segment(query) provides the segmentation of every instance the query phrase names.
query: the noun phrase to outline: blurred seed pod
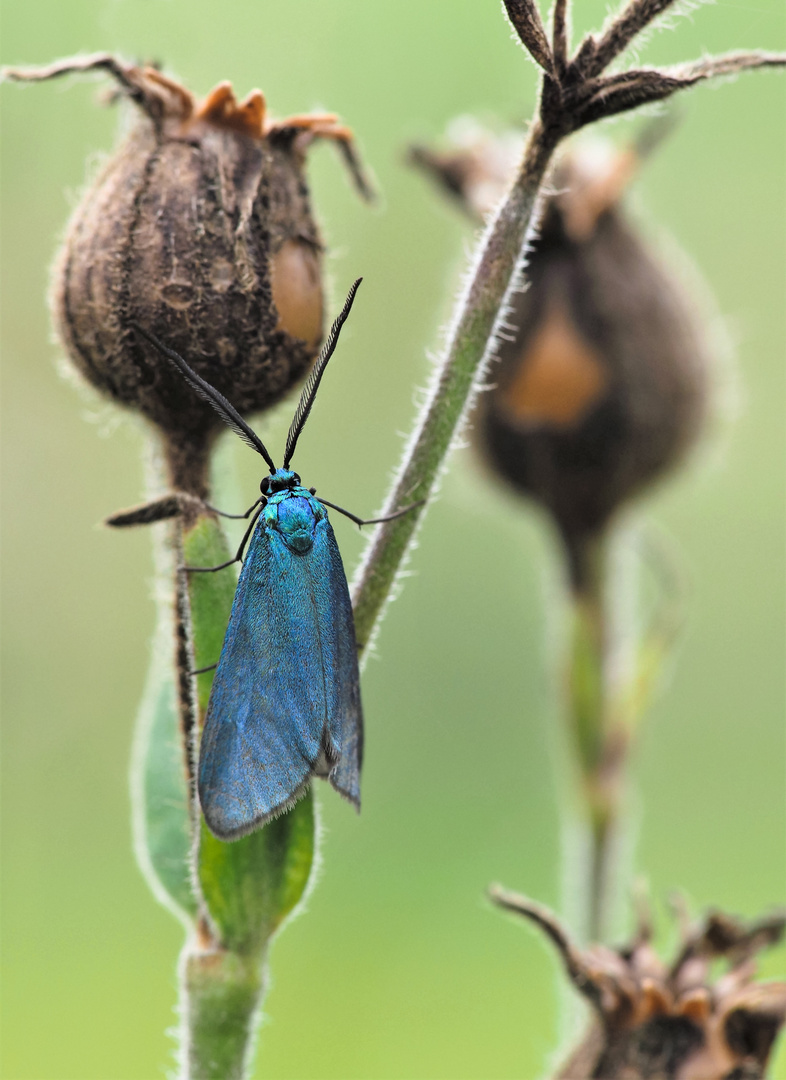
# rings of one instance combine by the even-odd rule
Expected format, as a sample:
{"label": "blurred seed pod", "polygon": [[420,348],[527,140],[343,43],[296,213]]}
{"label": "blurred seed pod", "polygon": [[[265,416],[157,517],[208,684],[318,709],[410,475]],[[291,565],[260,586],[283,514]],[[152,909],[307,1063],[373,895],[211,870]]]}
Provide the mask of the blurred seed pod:
{"label": "blurred seed pod", "polygon": [[182,354],[244,414],[263,409],[278,401],[306,372],[318,350],[323,330],[322,242],[312,214],[304,170],[306,150],[316,138],[337,142],[364,197],[370,193],[354,153],[351,133],[333,114],[296,116],[279,122],[267,119],[263,95],[255,90],[239,104],[229,83],[221,83],[199,104],[188,90],[153,68],[125,65],[109,55],[61,61],[47,68],[5,71],[7,77],[34,81],[91,69],[105,69],[138,108],[138,119],[73,213],[54,271],[52,303],[58,333],[73,364],[93,385],[119,403],[140,411],[167,433],[169,448],[178,447],[182,458],[205,457],[208,441],[222,425],[210,406],[195,395],[174,370],[143,345],[128,325],[135,320]]}
{"label": "blurred seed pod", "polygon": [[[627,219],[619,203],[641,157],[654,141],[652,129],[636,150],[610,152],[602,143],[584,144],[563,156],[553,175],[539,233],[532,245],[525,273],[526,289],[515,294],[489,375],[490,388],[479,396],[474,418],[475,440],[488,465],[512,487],[543,505],[555,520],[568,550],[575,585],[581,585],[589,542],[603,531],[618,508],[679,462],[699,434],[707,408],[710,357],[703,322],[681,282],[651,254],[636,228]],[[479,167],[475,161],[465,194],[469,206],[477,199]]]}
{"label": "blurred seed pod", "polygon": [[[633,942],[617,950],[594,944],[583,951],[572,943],[565,929],[547,909],[519,895],[494,886],[490,894],[494,903],[537,924],[557,947],[571,982],[592,1007],[593,1019],[584,1039],[557,1074],[557,1080],[655,1080],[763,1080],[777,1036],[786,1021],[786,982],[755,983],[755,959],[758,953],[783,939],[786,916],[780,912],[748,925],[721,912],[712,912],[693,927],[684,927],[676,958],[670,963],[662,961],[651,944],[652,928],[648,911],[643,913]],[[726,971],[714,978],[718,962],[726,963]]]}

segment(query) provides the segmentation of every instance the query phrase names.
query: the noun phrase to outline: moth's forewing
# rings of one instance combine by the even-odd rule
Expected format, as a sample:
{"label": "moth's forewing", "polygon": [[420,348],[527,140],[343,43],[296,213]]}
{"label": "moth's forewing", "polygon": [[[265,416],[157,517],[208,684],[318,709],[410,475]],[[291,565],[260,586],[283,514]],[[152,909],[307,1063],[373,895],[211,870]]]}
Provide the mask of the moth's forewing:
{"label": "moth's forewing", "polygon": [[[357,658],[351,608],[344,571],[335,538],[323,508],[310,496],[322,520],[315,520],[312,546],[304,553],[294,552],[263,516],[249,544],[214,681],[201,744],[198,786],[201,805],[210,830],[221,839],[235,839],[259,827],[294,803],[303,794],[325,743],[335,761],[330,776],[333,786],[352,801],[359,804],[359,774],[362,743],[362,726]],[[307,496],[300,488],[296,497]]]}

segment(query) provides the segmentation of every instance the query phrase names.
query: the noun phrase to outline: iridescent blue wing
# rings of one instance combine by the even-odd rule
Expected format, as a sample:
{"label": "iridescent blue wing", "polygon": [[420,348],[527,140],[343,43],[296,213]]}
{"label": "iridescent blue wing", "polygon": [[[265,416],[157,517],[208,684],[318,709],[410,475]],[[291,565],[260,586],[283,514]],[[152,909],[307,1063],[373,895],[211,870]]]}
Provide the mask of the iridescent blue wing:
{"label": "iridescent blue wing", "polygon": [[303,793],[311,777],[327,756],[332,786],[358,805],[362,728],[357,657],[351,608],[343,566],[331,526],[325,517],[315,525],[313,546],[303,554],[294,553],[262,519],[251,540],[240,578],[207,712],[201,746],[198,784],[201,805],[209,827],[220,839],[235,839],[257,828],[292,805]]}

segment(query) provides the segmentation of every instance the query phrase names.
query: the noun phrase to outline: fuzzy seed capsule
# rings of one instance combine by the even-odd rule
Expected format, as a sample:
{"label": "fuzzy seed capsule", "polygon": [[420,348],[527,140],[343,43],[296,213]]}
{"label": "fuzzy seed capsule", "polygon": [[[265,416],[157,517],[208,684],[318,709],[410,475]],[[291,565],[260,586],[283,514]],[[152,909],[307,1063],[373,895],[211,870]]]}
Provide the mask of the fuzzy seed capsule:
{"label": "fuzzy seed capsule", "polygon": [[271,407],[304,375],[317,353],[323,330],[322,243],[311,210],[304,170],[306,149],[317,137],[337,141],[364,195],[369,194],[353,151],[351,133],[332,115],[304,115],[277,122],[267,119],[263,95],[256,90],[239,104],[229,83],[221,83],[199,104],[187,89],[153,69],[126,66],[108,55],[62,62],[47,69],[6,73],[16,78],[39,79],[95,67],[109,71],[140,112],[131,132],[110,159],[73,214],[54,272],[52,299],[55,322],[66,351],[80,372],[97,388],[122,405],[137,409],[166,432],[168,445],[178,445],[186,459],[222,426],[216,414],[129,327],[135,321],[186,357],[194,369],[216,387],[244,414]]}
{"label": "fuzzy seed capsule", "polygon": [[527,290],[515,297],[509,321],[516,329],[514,340],[502,340],[489,377],[494,389],[480,397],[476,421],[482,449],[491,466],[516,489],[536,499],[553,515],[572,555],[603,529],[618,508],[679,461],[698,434],[706,408],[708,359],[705,338],[693,308],[675,279],[654,259],[617,204],[634,165],[630,156],[623,154],[603,163],[574,156],[563,161],[553,184],[560,193],[550,197],[526,270]]}
{"label": "fuzzy seed capsule", "polygon": [[[655,259],[620,207],[622,195],[648,144],[635,151],[611,153],[596,143],[564,156],[552,178],[539,233],[532,246],[525,271],[526,289],[515,294],[488,378],[490,389],[480,395],[473,421],[477,444],[488,465],[517,491],[536,500],[550,512],[566,544],[577,585],[590,540],[602,532],[618,508],[679,462],[699,433],[706,410],[710,361],[703,326],[681,284]],[[477,217],[489,189],[500,190],[500,153],[489,154],[487,138],[448,154],[433,153],[418,160]],[[644,130],[650,145],[656,133]]]}

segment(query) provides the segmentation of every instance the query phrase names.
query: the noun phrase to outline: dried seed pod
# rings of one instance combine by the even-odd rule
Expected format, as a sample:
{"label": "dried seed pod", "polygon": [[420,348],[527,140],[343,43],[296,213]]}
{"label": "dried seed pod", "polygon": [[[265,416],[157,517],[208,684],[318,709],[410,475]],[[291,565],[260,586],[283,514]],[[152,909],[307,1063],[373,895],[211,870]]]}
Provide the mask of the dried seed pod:
{"label": "dried seed pod", "polygon": [[511,485],[540,502],[554,517],[572,558],[574,578],[580,581],[586,542],[603,530],[617,509],[680,460],[698,434],[706,411],[708,359],[704,332],[690,300],[670,273],[654,259],[617,204],[636,163],[633,154],[621,154],[604,163],[576,154],[563,160],[553,181],[558,192],[548,200],[526,271],[527,291],[516,295],[508,322],[516,328],[511,340],[502,339],[489,378],[494,387],[479,399],[476,421],[480,445],[491,466]]}
{"label": "dried seed pod", "polygon": [[[612,153],[596,142],[565,155],[552,178],[553,193],[545,202],[540,231],[532,246],[525,272],[526,289],[515,294],[488,378],[490,389],[479,396],[474,419],[476,443],[492,469],[519,492],[535,499],[551,513],[567,546],[575,585],[581,584],[589,541],[603,530],[618,508],[679,461],[698,434],[707,408],[709,359],[704,327],[682,285],[651,253],[618,205],[640,159],[667,128],[648,128],[636,150]],[[496,160],[478,146],[432,158],[432,170],[444,187],[456,182],[466,209],[477,209],[479,193],[498,171]]]}
{"label": "dried seed pod", "polygon": [[209,439],[222,425],[209,405],[194,395],[175,371],[151,353],[128,327],[135,320],[187,356],[194,369],[224,393],[243,414],[275,404],[305,373],[318,351],[323,329],[322,247],[304,176],[305,151],[317,137],[337,141],[364,196],[370,194],[354,153],[351,134],[333,115],[305,115],[275,122],[266,118],[264,96],[256,90],[238,104],[229,83],[221,83],[199,104],[187,89],[152,68],[130,67],[105,54],[84,59],[62,61],[49,68],[6,72],[12,79],[44,79],[75,71],[105,69],[140,110],[138,120],[74,212],[55,269],[52,294],[55,321],[65,348],[79,371],[96,387],[121,404],[137,409],[166,432],[175,486],[193,488],[194,456],[205,459]]}
{"label": "dried seed pod", "polygon": [[[490,897],[503,908],[528,918],[542,929],[558,949],[572,983],[591,1005],[595,1015],[587,1034],[557,1075],[557,1080],[763,1080],[778,1033],[786,1021],[786,982],[756,983],[754,959],[759,952],[782,939],[786,916],[781,912],[749,925],[722,913],[711,913],[683,937],[676,960],[671,965],[663,962],[652,947],[649,916],[645,916],[632,943],[618,950],[595,945],[583,951],[573,944],[564,928],[546,908],[516,894],[495,886]],[[711,972],[714,960],[726,961],[727,971],[713,982]]]}

